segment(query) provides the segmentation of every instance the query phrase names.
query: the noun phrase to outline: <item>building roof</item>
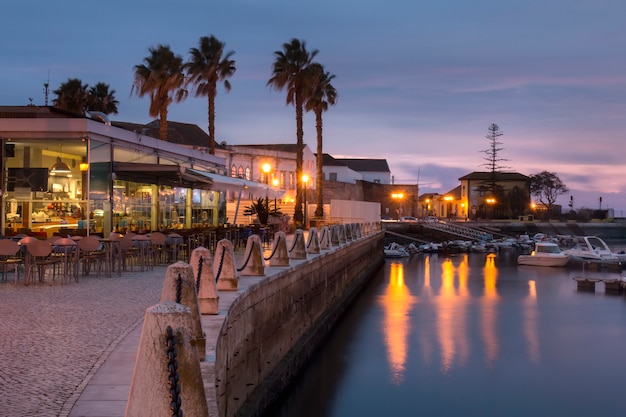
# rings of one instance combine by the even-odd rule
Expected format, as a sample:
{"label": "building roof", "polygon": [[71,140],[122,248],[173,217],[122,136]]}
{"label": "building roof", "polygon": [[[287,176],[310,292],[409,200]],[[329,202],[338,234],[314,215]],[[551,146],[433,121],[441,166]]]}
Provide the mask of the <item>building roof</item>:
{"label": "building roof", "polygon": [[470,181],[478,180],[476,181],[529,181],[530,177],[519,173],[513,172],[473,172],[471,173],[459,178],[460,182],[465,180]]}
{"label": "building roof", "polygon": [[[168,128],[168,142],[196,148],[209,148],[209,135],[198,126],[193,124],[177,122],[168,120],[167,124]],[[111,122],[112,125],[121,128],[159,139],[159,120],[155,120],[147,124],[143,124],[115,121]],[[218,147],[217,142],[215,147]]]}
{"label": "building roof", "polygon": [[333,165],[344,165],[357,172],[390,172],[390,170],[386,159],[369,159],[361,158],[363,159],[341,158],[334,158],[334,162],[340,162]]}
{"label": "building roof", "polygon": [[0,118],[84,118],[85,116],[66,111],[52,106],[42,106],[29,105],[25,106],[0,106]]}
{"label": "building roof", "polygon": [[[286,144],[242,144],[226,145],[226,147],[233,147],[231,148],[240,147],[244,147],[254,149],[265,150],[274,152],[278,152],[297,153],[297,144],[293,143],[288,143]],[[308,145],[304,144],[302,145],[305,147]]]}
{"label": "building roof", "polygon": [[322,162],[323,166],[348,166],[340,160],[337,159],[333,157],[329,154],[324,153],[323,155],[322,153]]}

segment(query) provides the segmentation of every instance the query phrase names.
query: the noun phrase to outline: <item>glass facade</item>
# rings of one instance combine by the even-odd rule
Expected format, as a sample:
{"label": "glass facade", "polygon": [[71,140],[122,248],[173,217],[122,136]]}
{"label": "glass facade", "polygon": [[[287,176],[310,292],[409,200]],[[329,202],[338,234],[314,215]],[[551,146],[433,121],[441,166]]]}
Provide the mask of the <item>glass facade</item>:
{"label": "glass facade", "polygon": [[[222,197],[219,192],[194,187],[194,178],[184,177],[185,169],[193,168],[190,158],[162,157],[152,148],[106,140],[96,140],[85,137],[75,139],[61,138],[51,139],[2,139],[2,171],[3,229],[5,235],[32,232],[45,233],[49,236],[72,229],[107,235],[112,231],[142,231],[217,226],[220,218],[219,208]],[[129,165],[137,171],[127,171]]]}

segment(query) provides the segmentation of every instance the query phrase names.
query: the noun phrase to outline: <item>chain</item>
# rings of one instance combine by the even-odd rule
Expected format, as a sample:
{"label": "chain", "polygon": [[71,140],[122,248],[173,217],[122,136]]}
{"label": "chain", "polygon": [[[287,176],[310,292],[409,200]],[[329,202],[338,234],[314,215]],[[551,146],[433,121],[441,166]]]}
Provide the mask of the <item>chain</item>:
{"label": "chain", "polygon": [[276,242],[269,257],[265,258],[263,258],[267,261],[271,259],[275,254],[280,243],[281,239],[281,235],[278,235]]}
{"label": "chain", "polygon": [[256,242],[253,239],[251,246],[248,256],[242,266],[242,267],[237,269],[238,273],[239,272],[243,271],[246,267],[250,259],[252,254],[255,247]]}
{"label": "chain", "polygon": [[169,363],[167,364],[169,373],[168,379],[170,392],[170,408],[172,412],[172,417],[183,417],[182,404],[182,399],[180,395],[181,388],[180,390],[178,367],[177,350],[176,345],[177,341],[176,337],[173,333],[172,327],[168,326],[166,330],[166,355]]}
{"label": "chain", "polygon": [[216,276],[215,275],[215,280],[217,283],[221,274],[222,269],[225,257],[225,251],[223,245],[222,248],[220,259],[220,262],[218,266],[218,270]]}
{"label": "chain", "polygon": [[203,263],[203,257],[200,257],[199,261],[197,278],[196,281],[196,293],[199,293],[201,276]]}

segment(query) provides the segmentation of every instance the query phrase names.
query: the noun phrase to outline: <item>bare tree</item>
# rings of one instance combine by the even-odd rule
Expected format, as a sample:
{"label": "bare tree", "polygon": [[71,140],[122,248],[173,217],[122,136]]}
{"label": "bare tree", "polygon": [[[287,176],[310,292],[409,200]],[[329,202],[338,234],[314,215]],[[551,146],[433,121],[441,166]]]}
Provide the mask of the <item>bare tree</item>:
{"label": "bare tree", "polygon": [[554,204],[559,196],[568,192],[570,192],[558,176],[554,173],[546,171],[543,171],[537,174],[531,175],[530,188],[531,195],[535,196],[541,204],[545,206],[548,216],[552,211]]}

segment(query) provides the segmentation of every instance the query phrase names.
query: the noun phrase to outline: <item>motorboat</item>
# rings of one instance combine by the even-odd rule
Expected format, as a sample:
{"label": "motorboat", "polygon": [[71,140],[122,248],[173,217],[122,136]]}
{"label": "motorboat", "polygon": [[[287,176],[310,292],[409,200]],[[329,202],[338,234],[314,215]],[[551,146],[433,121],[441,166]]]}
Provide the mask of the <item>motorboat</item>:
{"label": "motorboat", "polygon": [[565,266],[569,260],[569,256],[560,250],[559,246],[555,243],[551,242],[535,242],[535,248],[529,255],[519,255],[517,261],[518,265],[540,266],[551,267],[558,267]]}
{"label": "motorboat", "polygon": [[401,245],[395,242],[393,242],[384,247],[384,258],[401,258],[410,256],[410,252],[405,248]]}
{"label": "motorboat", "polygon": [[612,252],[606,243],[600,238],[596,236],[584,236],[575,238],[575,245],[572,247],[562,251],[572,259],[586,261],[599,261],[609,263],[626,261],[626,255]]}

